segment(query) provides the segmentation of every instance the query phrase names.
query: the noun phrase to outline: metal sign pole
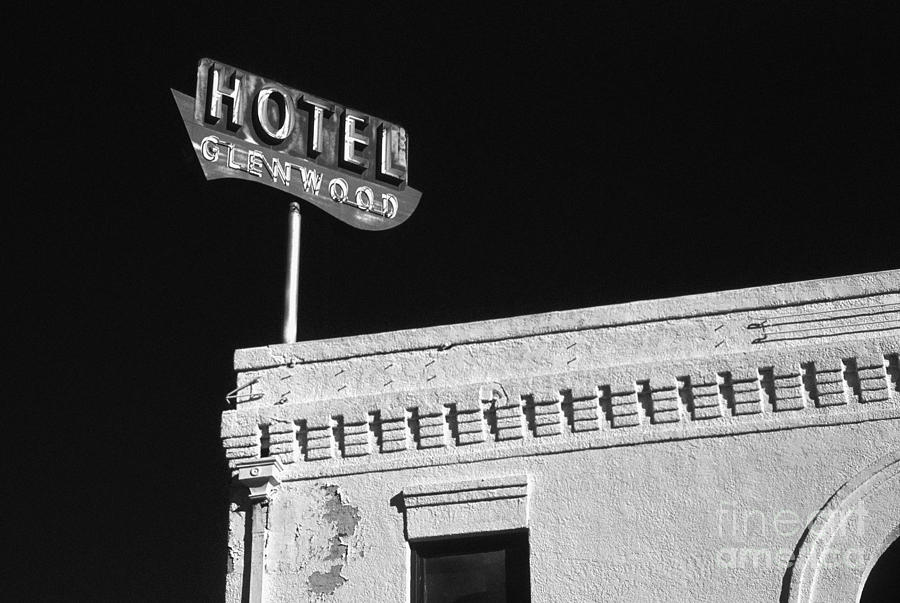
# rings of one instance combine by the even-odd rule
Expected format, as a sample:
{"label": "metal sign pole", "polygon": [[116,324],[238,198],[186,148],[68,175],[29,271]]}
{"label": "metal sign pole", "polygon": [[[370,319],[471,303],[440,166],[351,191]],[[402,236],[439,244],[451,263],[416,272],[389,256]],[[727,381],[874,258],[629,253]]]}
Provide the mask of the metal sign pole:
{"label": "metal sign pole", "polygon": [[[419,203],[421,192],[408,186],[408,138],[404,127],[359,112],[205,57],[198,63],[196,98],[173,90],[173,96],[204,173],[207,179],[236,178],[264,184],[306,201],[353,227],[365,230],[385,230],[398,226],[410,216]],[[298,201],[289,206],[289,234],[284,305],[283,342],[294,343],[298,339],[299,265],[301,215]],[[270,111],[273,101],[282,108],[276,112]],[[299,153],[305,142],[307,153]],[[299,105],[291,99],[303,98]]]}
{"label": "metal sign pole", "polygon": [[286,280],[284,307],[284,315],[283,338],[285,343],[292,343],[297,341],[298,328],[299,264],[300,238],[301,220],[299,202],[292,201],[289,206],[289,235]]}

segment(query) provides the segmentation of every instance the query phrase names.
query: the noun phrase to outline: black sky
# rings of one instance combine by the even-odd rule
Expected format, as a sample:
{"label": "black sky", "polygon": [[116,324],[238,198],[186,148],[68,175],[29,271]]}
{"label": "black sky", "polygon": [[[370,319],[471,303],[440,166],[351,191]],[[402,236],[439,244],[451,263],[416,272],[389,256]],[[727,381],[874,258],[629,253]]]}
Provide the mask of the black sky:
{"label": "black sky", "polygon": [[30,22],[28,61],[35,61],[26,102],[34,124],[28,142],[53,156],[30,155],[31,169],[43,170],[39,188],[20,181],[10,192],[25,208],[30,244],[15,247],[28,295],[13,300],[16,309],[44,313],[28,337],[48,372],[27,382],[26,400],[40,410],[21,421],[40,466],[41,497],[56,511],[38,521],[59,543],[60,559],[37,577],[34,600],[221,601],[227,476],[217,436],[225,394],[233,387],[232,350],[279,342],[288,195],[239,180],[205,181],[169,91],[194,92],[197,61],[205,55],[403,125],[410,136],[410,184],[424,193],[417,212],[400,228],[378,233],[354,230],[307,204],[303,208],[300,337],[315,339],[519,315],[900,267],[897,233],[900,189],[900,62],[895,15],[832,7],[770,7],[768,2],[712,9],[653,3],[606,3],[588,11],[551,3],[535,8],[510,3],[508,10],[432,8],[351,9],[323,3],[182,4],[127,13],[74,12]]}

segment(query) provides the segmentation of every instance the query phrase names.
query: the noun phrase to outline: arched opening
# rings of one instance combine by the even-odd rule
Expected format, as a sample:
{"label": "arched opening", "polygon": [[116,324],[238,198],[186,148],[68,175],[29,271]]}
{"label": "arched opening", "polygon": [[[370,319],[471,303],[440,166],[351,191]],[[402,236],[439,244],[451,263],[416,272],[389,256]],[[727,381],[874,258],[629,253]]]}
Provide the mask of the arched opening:
{"label": "arched opening", "polygon": [[867,579],[860,597],[860,603],[876,603],[886,601],[900,601],[900,562],[900,539],[896,539],[883,553],[872,568]]}
{"label": "arched opening", "polygon": [[[823,603],[867,600],[896,601],[900,599],[889,594],[897,592],[897,583],[891,573],[897,574],[898,541],[900,532],[900,449],[886,455],[860,472],[835,492],[808,526],[798,545],[794,564],[786,571],[782,599],[783,603]],[[883,571],[888,575],[884,582],[878,577]],[[871,577],[872,587],[867,586]]]}

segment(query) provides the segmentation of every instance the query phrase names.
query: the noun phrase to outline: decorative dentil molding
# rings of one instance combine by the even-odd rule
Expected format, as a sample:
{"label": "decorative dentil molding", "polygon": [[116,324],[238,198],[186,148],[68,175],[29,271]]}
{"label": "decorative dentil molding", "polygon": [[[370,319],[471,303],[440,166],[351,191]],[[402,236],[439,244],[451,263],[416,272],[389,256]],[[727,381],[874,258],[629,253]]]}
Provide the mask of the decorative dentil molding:
{"label": "decorative dentil molding", "polygon": [[[333,470],[364,472],[372,459],[385,458],[405,466],[415,455],[450,455],[444,463],[470,450],[507,454],[510,445],[541,450],[543,443],[554,443],[554,450],[626,444],[667,439],[775,429],[853,420],[900,417],[900,370],[896,343],[886,351],[842,357],[846,349],[820,351],[818,359],[811,359],[808,351],[792,357],[778,356],[754,366],[718,358],[722,369],[692,365],[683,370],[669,369],[671,377],[663,378],[657,366],[619,367],[605,371],[580,371],[526,378],[516,382],[480,384],[261,408],[241,409],[223,412],[222,435],[226,457],[233,469],[267,453],[291,469],[287,477]],[[303,469],[325,461],[329,469]],[[636,429],[639,437],[625,435]]]}

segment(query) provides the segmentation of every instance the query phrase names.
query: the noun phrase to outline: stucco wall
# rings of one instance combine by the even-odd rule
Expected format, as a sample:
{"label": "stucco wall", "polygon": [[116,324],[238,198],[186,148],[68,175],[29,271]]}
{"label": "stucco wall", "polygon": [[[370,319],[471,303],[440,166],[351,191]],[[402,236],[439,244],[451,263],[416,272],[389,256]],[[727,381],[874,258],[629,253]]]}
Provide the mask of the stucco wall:
{"label": "stucco wall", "polygon": [[[316,594],[333,593],[327,601],[409,601],[409,551],[404,532],[404,514],[396,502],[408,486],[523,474],[531,478],[528,515],[533,601],[778,601],[786,570],[804,529],[839,487],[879,458],[900,447],[900,421],[892,420],[717,438],[698,439],[469,464],[291,482],[281,485],[272,500],[266,565],[268,601],[316,600]],[[867,564],[866,550],[840,552],[839,563]],[[438,528],[454,534],[466,524],[437,524]],[[473,515],[480,503],[471,503]]]}
{"label": "stucco wall", "polygon": [[[236,352],[236,408],[223,413],[222,433],[226,456],[233,468],[267,455],[278,460],[280,484],[269,492],[269,503],[254,512],[268,514],[262,600],[407,601],[409,580],[407,539],[527,527],[530,536],[533,601],[655,600],[770,601],[785,597],[843,600],[832,586],[840,568],[817,571],[830,558],[859,581],[900,519],[890,500],[900,500],[900,479],[894,479],[900,453],[900,270],[879,273],[511,319]],[[227,600],[247,597],[250,501],[236,483],[230,523]],[[842,520],[831,520],[822,509],[843,508]],[[791,569],[794,556],[803,561],[795,573]]]}

